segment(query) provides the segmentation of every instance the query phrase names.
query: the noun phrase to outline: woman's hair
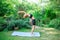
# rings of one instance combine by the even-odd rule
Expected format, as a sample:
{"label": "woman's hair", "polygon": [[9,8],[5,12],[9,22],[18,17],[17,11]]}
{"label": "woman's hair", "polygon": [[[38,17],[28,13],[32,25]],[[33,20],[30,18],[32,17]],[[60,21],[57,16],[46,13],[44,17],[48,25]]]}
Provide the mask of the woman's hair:
{"label": "woman's hair", "polygon": [[34,15],[30,14],[30,18],[34,17],[32,16]]}
{"label": "woman's hair", "polygon": [[30,16],[24,11],[19,11],[18,14],[24,18],[26,18]]}
{"label": "woman's hair", "polygon": [[22,18],[23,18],[23,16],[27,13],[24,11],[18,11],[18,15]]}
{"label": "woman's hair", "polygon": [[26,18],[30,16],[28,14],[24,14],[23,18]]}

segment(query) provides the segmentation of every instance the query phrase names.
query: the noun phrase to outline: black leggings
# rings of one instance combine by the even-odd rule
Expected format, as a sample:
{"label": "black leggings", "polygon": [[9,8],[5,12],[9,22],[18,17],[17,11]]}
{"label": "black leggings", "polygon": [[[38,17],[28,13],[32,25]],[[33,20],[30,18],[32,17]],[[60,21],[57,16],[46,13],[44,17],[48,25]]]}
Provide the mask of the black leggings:
{"label": "black leggings", "polygon": [[36,25],[36,22],[34,18],[32,21],[32,25]]}

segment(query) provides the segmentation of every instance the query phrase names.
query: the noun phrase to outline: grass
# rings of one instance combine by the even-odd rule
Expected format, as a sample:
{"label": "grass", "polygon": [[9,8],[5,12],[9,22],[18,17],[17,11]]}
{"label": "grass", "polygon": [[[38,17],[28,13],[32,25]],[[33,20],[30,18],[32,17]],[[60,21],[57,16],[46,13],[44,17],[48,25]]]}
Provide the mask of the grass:
{"label": "grass", "polygon": [[[60,31],[53,28],[39,27],[41,28],[36,28],[35,31],[36,33],[37,31],[42,35],[39,37],[25,37],[15,36],[11,36],[11,35],[13,31],[9,31],[3,30],[5,31],[0,32],[0,40],[60,40]],[[16,31],[28,32],[32,29],[26,29],[22,28],[22,29]]]}

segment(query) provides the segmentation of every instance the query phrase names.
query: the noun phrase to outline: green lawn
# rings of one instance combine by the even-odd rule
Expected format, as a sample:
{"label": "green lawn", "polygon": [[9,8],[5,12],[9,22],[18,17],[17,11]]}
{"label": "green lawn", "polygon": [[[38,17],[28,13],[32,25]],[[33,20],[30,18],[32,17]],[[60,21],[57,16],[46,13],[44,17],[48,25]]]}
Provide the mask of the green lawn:
{"label": "green lawn", "polygon": [[[0,40],[60,40],[60,31],[53,28],[49,28],[41,27],[40,28],[36,28],[35,31],[40,33],[42,35],[39,37],[25,37],[15,36],[11,36],[11,35],[13,31],[9,31],[3,30],[5,31],[0,32]],[[23,29],[25,28],[18,30],[16,31],[28,32],[32,29]]]}

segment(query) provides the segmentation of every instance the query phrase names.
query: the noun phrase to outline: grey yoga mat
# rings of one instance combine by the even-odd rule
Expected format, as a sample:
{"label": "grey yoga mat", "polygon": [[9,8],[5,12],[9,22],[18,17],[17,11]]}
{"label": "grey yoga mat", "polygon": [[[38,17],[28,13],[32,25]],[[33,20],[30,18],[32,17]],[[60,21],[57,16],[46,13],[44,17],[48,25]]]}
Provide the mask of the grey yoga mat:
{"label": "grey yoga mat", "polygon": [[12,36],[21,36],[25,37],[23,36],[30,37],[40,37],[40,33],[38,32],[33,32],[33,34],[30,33],[32,32],[22,32],[14,31],[12,34]]}

